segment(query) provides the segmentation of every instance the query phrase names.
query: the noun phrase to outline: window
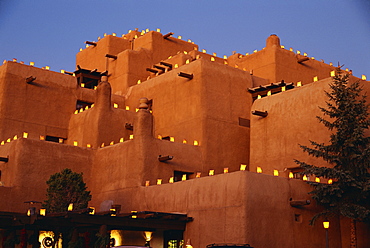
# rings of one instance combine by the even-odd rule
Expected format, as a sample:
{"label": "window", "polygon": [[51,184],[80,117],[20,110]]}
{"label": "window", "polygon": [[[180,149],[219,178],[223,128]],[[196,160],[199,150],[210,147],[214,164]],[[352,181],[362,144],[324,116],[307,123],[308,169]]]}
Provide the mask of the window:
{"label": "window", "polygon": [[86,107],[90,108],[93,103],[89,102],[81,101],[82,100],[77,100],[76,105],[76,110],[78,110],[82,108],[83,109],[87,108]]}

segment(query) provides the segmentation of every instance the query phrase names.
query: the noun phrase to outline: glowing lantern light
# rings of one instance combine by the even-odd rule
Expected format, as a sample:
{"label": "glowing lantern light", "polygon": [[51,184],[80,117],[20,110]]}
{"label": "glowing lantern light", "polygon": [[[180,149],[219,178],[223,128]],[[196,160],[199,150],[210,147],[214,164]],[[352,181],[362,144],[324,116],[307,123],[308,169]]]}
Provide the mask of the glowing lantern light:
{"label": "glowing lantern light", "polygon": [[136,35],[133,37],[136,39],[139,37]]}
{"label": "glowing lantern light", "polygon": [[281,45],[281,48],[284,49],[286,47],[283,45]]}
{"label": "glowing lantern light", "polygon": [[187,144],[187,140],[185,138],[182,143],[185,144]]}
{"label": "glowing lantern light", "polygon": [[213,176],[214,174],[214,170],[209,170],[209,176]]}
{"label": "glowing lantern light", "polygon": [[112,141],[111,140],[110,145],[114,145],[114,141]]}
{"label": "glowing lantern light", "polygon": [[186,55],[187,53],[188,55],[187,51],[182,52]]}
{"label": "glowing lantern light", "polygon": [[124,138],[122,138],[124,137],[120,138],[119,142],[121,143],[124,142]]}
{"label": "glowing lantern light", "polygon": [[161,185],[162,183],[162,179],[157,179],[157,185]]}
{"label": "glowing lantern light", "polygon": [[136,108],[135,111],[138,112],[139,110],[139,108]]}
{"label": "glowing lantern light", "polygon": [[188,58],[186,61],[186,64],[189,64],[190,62],[190,60]]}
{"label": "glowing lantern light", "polygon": [[85,110],[88,110],[89,106],[87,106],[86,105]]}
{"label": "glowing lantern light", "polygon": [[105,145],[103,142],[100,147],[103,148]]}
{"label": "glowing lantern light", "polygon": [[315,57],[311,57],[312,60],[315,60]]}
{"label": "glowing lantern light", "polygon": [[240,166],[240,170],[243,171],[245,171],[247,166],[245,164],[241,164]]}
{"label": "glowing lantern light", "polygon": [[59,140],[58,140],[61,145],[64,141],[64,139],[63,138],[59,138]]}
{"label": "glowing lantern light", "polygon": [[125,110],[130,110],[130,108],[131,107],[127,106],[126,105]]}
{"label": "glowing lantern light", "polygon": [[257,99],[261,99],[262,98],[260,94],[259,96],[258,94]]}
{"label": "glowing lantern light", "polygon": [[291,47],[290,46],[289,51],[293,51],[293,48]]}
{"label": "glowing lantern light", "polygon": [[273,173],[274,176],[279,176],[279,174],[278,170],[274,170]]}
{"label": "glowing lantern light", "polygon": [[286,91],[286,86],[282,86],[281,89],[282,92]]}
{"label": "glowing lantern light", "polygon": [[28,138],[28,133],[27,132],[23,132],[23,138]]}
{"label": "glowing lantern light", "polygon": [[73,203],[70,203],[68,207],[68,211],[72,211],[73,209]]}
{"label": "glowing lantern light", "polygon": [[5,141],[3,141],[2,140],[1,145],[4,145],[5,143]]}
{"label": "glowing lantern light", "polygon": [[81,112],[79,113],[83,112],[83,108],[80,108],[79,112]]}
{"label": "glowing lantern light", "polygon": [[200,143],[196,140],[194,140],[194,144],[193,142],[194,146],[198,146],[199,144]]}
{"label": "glowing lantern light", "polygon": [[73,144],[74,146],[78,146],[78,142],[76,141],[74,141]]}
{"label": "glowing lantern light", "polygon": [[298,55],[301,54],[301,53],[298,49],[296,52]]}
{"label": "glowing lantern light", "polygon": [[333,182],[332,178],[331,180],[330,178],[328,181],[328,184],[332,184]]}
{"label": "glowing lantern light", "polygon": [[255,53],[256,53],[259,51],[257,50],[252,51]]}
{"label": "glowing lantern light", "polygon": [[305,56],[307,56],[307,53],[302,54]]}
{"label": "glowing lantern light", "polygon": [[334,70],[330,72],[330,76],[334,77],[335,75],[335,71]]}
{"label": "glowing lantern light", "polygon": [[81,48],[79,49],[80,53],[83,49]]}
{"label": "glowing lantern light", "polygon": [[298,82],[297,83],[297,87],[301,87],[302,86],[302,82],[300,81]]}
{"label": "glowing lantern light", "polygon": [[131,141],[134,137],[134,135],[130,135],[129,138]]}
{"label": "glowing lantern light", "polygon": [[313,79],[314,82],[318,81],[318,77],[316,75]]}
{"label": "glowing lantern light", "polygon": [[156,30],[157,32],[161,32],[161,29],[157,28]]}
{"label": "glowing lantern light", "polygon": [[105,32],[103,36],[106,37],[107,35]]}
{"label": "glowing lantern light", "polygon": [[65,72],[66,71],[62,69],[61,68],[60,73],[64,74]]}
{"label": "glowing lantern light", "polygon": [[224,168],[223,173],[224,171],[224,175],[225,174],[229,172],[228,168]]}
{"label": "glowing lantern light", "polygon": [[361,78],[363,80],[367,80],[367,79],[366,75],[362,75]]}
{"label": "glowing lantern light", "polygon": [[267,96],[271,96],[271,91],[268,91],[267,94]]}
{"label": "glowing lantern light", "polygon": [[78,110],[75,110],[74,114],[78,114]]}
{"label": "glowing lantern light", "polygon": [[169,56],[168,59],[171,59],[172,57],[173,56]]}
{"label": "glowing lantern light", "polygon": [[305,175],[303,175],[303,179],[302,177],[303,181],[307,181],[308,179],[309,178]]}
{"label": "glowing lantern light", "polygon": [[175,63],[174,68],[178,68],[179,66],[180,65],[176,64]]}
{"label": "glowing lantern light", "polygon": [[235,68],[238,68],[238,65],[235,65]]}
{"label": "glowing lantern light", "polygon": [[116,33],[112,33],[112,36],[116,36]]}
{"label": "glowing lantern light", "polygon": [[315,182],[320,183],[320,178],[316,177],[315,180]]}
{"label": "glowing lantern light", "polygon": [[170,177],[169,179],[169,183],[174,183],[174,177]]}
{"label": "glowing lantern light", "polygon": [[200,178],[201,176],[201,172],[197,172],[196,174],[196,178]]}
{"label": "glowing lantern light", "polygon": [[145,184],[145,186],[149,186],[150,185],[150,181],[146,181]]}
{"label": "glowing lantern light", "polygon": [[85,48],[88,48],[90,46],[87,44],[86,43]]}
{"label": "glowing lantern light", "polygon": [[139,80],[138,79],[137,84],[141,84],[141,80]]}
{"label": "glowing lantern light", "polygon": [[14,57],[12,61],[14,62],[17,62],[17,59],[15,58]]}
{"label": "glowing lantern light", "polygon": [[49,66],[45,66],[45,69],[48,70],[51,68]]}
{"label": "glowing lantern light", "polygon": [[225,55],[222,57],[225,59],[227,59],[227,56]]}
{"label": "glowing lantern light", "polygon": [[9,137],[6,142],[8,143],[12,141],[11,140]]}
{"label": "glowing lantern light", "polygon": [[140,34],[143,35],[145,34],[145,30],[142,30]]}
{"label": "glowing lantern light", "polygon": [[31,215],[31,211],[32,210],[28,209],[27,214],[27,216],[30,216]]}
{"label": "glowing lantern light", "polygon": [[40,210],[40,214],[41,216],[45,216],[46,214],[46,209],[42,208]]}
{"label": "glowing lantern light", "polygon": [[293,172],[289,172],[289,178],[292,178],[290,179],[294,178],[294,176]]}
{"label": "glowing lantern light", "polygon": [[91,148],[91,144],[87,144],[87,146],[86,144],[87,148]]}
{"label": "glowing lantern light", "polygon": [[182,176],[182,181],[186,181],[187,180],[187,176],[188,175],[184,174]]}
{"label": "glowing lantern light", "polygon": [[40,135],[39,139],[41,140],[45,140],[45,136],[41,135]]}
{"label": "glowing lantern light", "polygon": [[118,104],[116,103],[114,103],[114,108],[118,108]]}
{"label": "glowing lantern light", "polygon": [[229,63],[225,60],[224,63],[226,65]]}
{"label": "glowing lantern light", "polygon": [[334,64],[331,62],[328,64],[331,66]]}
{"label": "glowing lantern light", "polygon": [[175,141],[174,137],[170,137],[170,141],[173,142]]}
{"label": "glowing lantern light", "polygon": [[244,56],[240,55],[238,57],[239,59],[243,57]]}
{"label": "glowing lantern light", "polygon": [[206,53],[206,50],[204,49],[201,50],[203,51],[201,52]]}
{"label": "glowing lantern light", "polygon": [[28,63],[31,65],[29,66],[34,66],[35,63],[33,62]]}
{"label": "glowing lantern light", "polygon": [[186,40],[190,43],[193,41],[190,39]]}
{"label": "glowing lantern light", "polygon": [[347,72],[350,70],[347,68],[344,70]]}
{"label": "glowing lantern light", "polygon": [[91,108],[94,107],[94,103],[93,105],[92,103]]}
{"label": "glowing lantern light", "polygon": [[257,173],[262,173],[262,168],[261,167],[257,167],[256,169]]}
{"label": "glowing lantern light", "polygon": [[182,37],[183,36],[178,36],[178,40],[179,38],[181,41]]}
{"label": "glowing lantern light", "polygon": [[83,89],[85,87],[85,83],[81,83],[80,85]]}
{"label": "glowing lantern light", "polygon": [[163,136],[159,135],[156,137],[161,140],[163,138],[161,137]]}
{"label": "glowing lantern light", "polygon": [[330,224],[328,220],[324,220],[323,223],[323,227],[326,229],[328,229],[330,225]]}
{"label": "glowing lantern light", "polygon": [[215,61],[215,58],[213,57],[211,57],[211,61]]}
{"label": "glowing lantern light", "polygon": [[200,57],[199,53],[197,56],[196,54],[196,59],[199,59]]}
{"label": "glowing lantern light", "polygon": [[95,213],[95,207],[89,207],[89,213],[90,215],[94,215]]}
{"label": "glowing lantern light", "polygon": [[18,138],[16,134],[13,138],[13,140],[17,140]]}

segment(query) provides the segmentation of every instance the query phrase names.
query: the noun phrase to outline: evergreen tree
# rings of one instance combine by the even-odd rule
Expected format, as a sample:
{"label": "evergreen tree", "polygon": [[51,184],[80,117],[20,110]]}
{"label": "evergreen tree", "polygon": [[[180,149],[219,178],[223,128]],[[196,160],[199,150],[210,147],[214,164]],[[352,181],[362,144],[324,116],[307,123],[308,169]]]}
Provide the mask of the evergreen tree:
{"label": "evergreen tree", "polygon": [[350,84],[348,82],[349,74],[342,74],[339,67],[330,86],[330,92],[325,92],[328,98],[327,104],[327,108],[320,108],[324,115],[331,119],[328,120],[318,116],[318,120],[326,126],[331,132],[329,144],[318,143],[310,140],[311,147],[305,146],[300,147],[310,155],[322,159],[328,163],[329,167],[320,167],[308,164],[300,161],[296,161],[304,170],[304,175],[312,175],[330,180],[332,183],[307,182],[315,188],[310,193],[315,200],[324,207],[324,211],[315,215],[311,221],[312,225],[319,216],[341,215],[350,218],[352,231],[354,231],[356,221],[364,221],[369,222],[370,218],[370,138],[365,136],[364,132],[369,128],[370,124],[368,109],[369,107],[366,101],[366,96],[362,94],[362,89],[358,82]]}
{"label": "evergreen tree", "polygon": [[56,173],[50,176],[49,180],[46,182],[48,186],[47,193],[47,198],[43,205],[47,210],[47,212],[66,212],[70,203],[73,203],[74,210],[82,209],[88,207],[88,203],[91,199],[90,191],[85,190],[87,189],[86,185],[83,180],[83,173],[76,173],[67,168],[58,173]]}

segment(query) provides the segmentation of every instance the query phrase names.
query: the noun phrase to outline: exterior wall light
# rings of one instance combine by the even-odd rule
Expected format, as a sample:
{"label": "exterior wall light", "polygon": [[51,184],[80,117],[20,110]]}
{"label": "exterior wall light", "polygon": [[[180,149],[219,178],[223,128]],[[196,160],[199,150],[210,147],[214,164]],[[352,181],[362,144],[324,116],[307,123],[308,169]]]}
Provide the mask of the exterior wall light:
{"label": "exterior wall light", "polygon": [[42,208],[40,210],[40,214],[41,216],[45,216],[46,214],[46,209]]}
{"label": "exterior wall light", "polygon": [[209,176],[213,176],[214,174],[214,170],[209,170]]}
{"label": "exterior wall light", "polygon": [[73,203],[70,203],[68,207],[68,211],[72,211],[73,209]]}
{"label": "exterior wall light", "polygon": [[243,171],[245,171],[247,166],[248,165],[242,164],[240,166],[240,170]]}
{"label": "exterior wall light", "polygon": [[273,173],[274,176],[279,176],[279,174],[278,170],[274,170]]}
{"label": "exterior wall light", "polygon": [[262,173],[262,168],[258,166],[256,169],[257,174],[258,173]]}

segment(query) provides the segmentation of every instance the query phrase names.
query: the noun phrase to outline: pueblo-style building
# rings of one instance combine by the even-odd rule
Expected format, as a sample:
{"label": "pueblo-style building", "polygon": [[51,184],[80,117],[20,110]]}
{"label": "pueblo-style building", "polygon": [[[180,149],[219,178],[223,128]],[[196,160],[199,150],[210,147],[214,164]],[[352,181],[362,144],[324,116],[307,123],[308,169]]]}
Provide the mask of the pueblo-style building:
{"label": "pueblo-style building", "polygon": [[[294,159],[323,165],[322,161],[309,157],[300,149],[298,144],[308,145],[310,140],[327,143],[330,134],[315,118],[320,113],[319,106],[325,106],[325,92],[335,72],[335,67],[281,45],[277,35],[268,36],[264,49],[246,55],[235,53],[228,57],[218,57],[200,50],[196,44],[155,31],[139,32],[135,30],[121,36],[107,35],[95,42],[86,41],[87,46],[76,55],[76,72],[57,72],[16,61],[4,61],[0,69],[0,235],[5,241],[10,229],[27,240],[36,233],[41,235],[62,223],[81,230],[79,236],[89,227],[105,224],[118,245],[144,245],[143,230],[152,231],[151,247],[175,248],[191,244],[194,248],[203,248],[212,243],[249,244],[254,247],[325,247],[325,231],[320,221],[313,226],[309,225],[310,218],[321,209],[309,196],[310,186],[302,179]],[[44,202],[46,193],[46,182],[49,176],[66,168],[82,173],[92,196],[89,206],[95,207],[95,216],[72,212],[42,216],[38,213],[41,205],[36,203],[35,216],[27,216],[28,202]],[[348,219],[330,219],[329,238],[330,247],[348,247],[350,235]],[[369,247],[370,230],[360,222],[357,227],[359,247]],[[365,92],[370,92],[369,81],[351,76],[350,81],[360,80]],[[116,216],[98,214],[110,212],[113,207]],[[47,243],[41,241],[41,247],[48,247]],[[312,176],[304,180],[319,180]]]}

